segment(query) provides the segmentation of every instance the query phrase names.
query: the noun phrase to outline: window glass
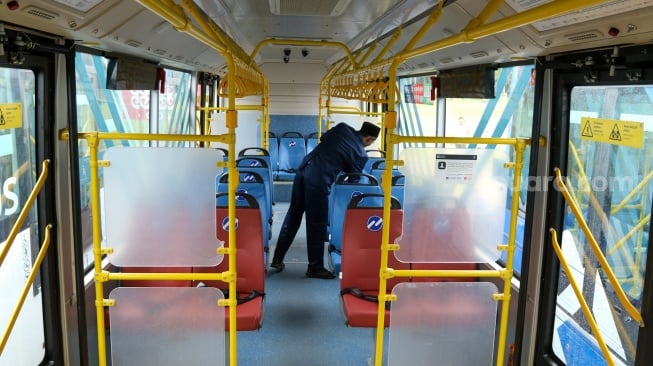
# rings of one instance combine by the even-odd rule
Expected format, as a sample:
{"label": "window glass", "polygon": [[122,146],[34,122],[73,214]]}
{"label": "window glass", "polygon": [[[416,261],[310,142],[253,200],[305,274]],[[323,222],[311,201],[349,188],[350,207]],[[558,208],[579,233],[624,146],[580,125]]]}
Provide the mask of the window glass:
{"label": "window glass", "polygon": [[[190,118],[191,99],[190,94],[191,74],[172,70],[165,70],[166,75],[163,87],[156,90],[112,90],[106,88],[106,81],[108,59],[100,56],[83,53],[76,53],[76,79],[77,123],[79,132],[97,131],[102,132],[135,133],[188,134],[195,132],[194,122]],[[79,143],[80,175],[79,180],[81,195],[82,228],[84,251],[84,266],[89,269],[93,261],[92,247],[93,243],[91,212],[90,170],[89,161],[90,153],[86,141],[82,138]],[[190,146],[190,143],[140,141],[136,140],[101,140],[98,149],[98,158],[102,159],[104,153],[110,146]],[[99,169],[100,194],[103,198],[103,170]],[[151,111],[156,111],[154,119]],[[152,109],[152,102],[156,107]]]}
{"label": "window glass", "polygon": [[[651,201],[653,166],[653,119],[652,86],[594,86],[573,88],[571,96],[570,123],[567,170],[568,188],[590,230],[628,299],[636,308],[640,310],[646,263]],[[628,314],[618,300],[615,292],[580,226],[579,222],[567,207],[562,232],[557,235],[563,254],[573,273],[559,272],[559,284],[555,316],[554,353],[568,365],[606,364],[568,280],[571,275],[582,288],[583,296],[597,320],[601,335],[610,350],[616,365],[634,365],[639,326]]]}
{"label": "window glass", "polygon": [[[530,65],[517,66],[500,68],[495,71],[495,99],[448,98],[444,99],[444,121],[437,125],[438,104],[431,100],[431,77],[404,78],[400,80],[401,101],[399,113],[399,130],[402,135],[417,136],[476,137],[531,137],[534,100],[534,67]],[[523,157],[522,179],[520,187],[520,209],[518,215],[514,268],[516,276],[520,274],[522,259],[525,204],[528,187],[528,178],[530,147],[526,147]],[[491,146],[472,144],[446,144],[446,147],[461,149],[504,149],[512,162],[515,157],[514,147],[506,146]],[[509,189],[506,204],[506,218],[504,226],[504,239],[507,243],[509,231],[509,213],[512,197],[512,184],[508,184]],[[400,150],[407,147],[422,147],[427,145],[422,143],[404,143],[399,146]],[[511,182],[515,171],[510,168],[508,178]],[[500,260],[505,261],[505,251]]]}
{"label": "window glass", "polygon": [[[36,183],[35,138],[35,74],[30,70],[0,68],[0,250],[6,246],[8,237]],[[40,247],[38,228],[38,219],[34,204],[19,230],[0,268],[0,332],[4,332],[32,268]],[[38,275],[30,288],[16,323],[0,358],[0,365],[35,365],[40,363],[44,356],[44,330],[41,279]]]}

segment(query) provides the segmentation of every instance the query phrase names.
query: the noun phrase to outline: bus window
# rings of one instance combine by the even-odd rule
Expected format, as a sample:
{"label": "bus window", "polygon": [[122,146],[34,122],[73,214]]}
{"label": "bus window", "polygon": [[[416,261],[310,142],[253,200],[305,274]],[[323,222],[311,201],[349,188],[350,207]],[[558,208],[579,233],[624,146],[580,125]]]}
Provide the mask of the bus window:
{"label": "bus window", "polygon": [[[34,135],[35,127],[35,76],[32,71],[7,68],[0,68],[0,249],[7,244],[7,238],[36,182],[36,171]],[[10,316],[18,301],[39,250],[38,219],[34,207],[19,231],[0,269],[0,332],[4,332],[9,322]],[[0,358],[0,365],[37,365],[43,360],[45,353],[44,346],[45,342],[41,282],[40,277],[37,276],[26,298],[21,312]]]}
{"label": "bus window", "polygon": [[[165,70],[166,76],[162,94],[160,88],[156,90],[113,90],[107,89],[106,81],[108,60],[101,56],[82,53],[76,53],[76,81],[77,127],[79,132],[97,131],[102,132],[137,133],[187,134],[194,133],[194,124],[191,119],[191,109],[192,105],[190,96],[191,88],[191,74],[173,70]],[[84,256],[83,260],[85,268],[89,269],[93,262],[93,238],[92,234],[89,150],[85,140],[79,142],[79,180],[81,196],[81,210]],[[101,140],[98,153],[100,160],[107,148],[114,146],[150,146],[148,141],[122,141]],[[153,146],[187,146],[191,143],[163,142],[152,142]],[[99,170],[100,194],[103,197],[103,180],[102,169]],[[155,119],[150,114],[151,110],[158,111]],[[151,108],[152,103],[156,104],[157,108]]]}
{"label": "bus window", "polygon": [[[402,135],[419,136],[470,137],[530,137],[533,119],[534,93],[533,65],[523,65],[499,68],[495,72],[495,99],[459,98],[445,98],[443,131],[437,129],[438,104],[430,99],[431,81],[430,77],[420,77],[404,78],[400,80],[401,101],[399,114],[400,118],[399,130]],[[528,178],[530,147],[526,147],[524,154],[520,192],[520,206],[517,229],[514,265],[515,276],[519,276],[521,269],[526,195],[528,191]],[[488,147],[484,145],[466,144],[447,144],[447,148],[464,148],[475,149],[496,148],[505,149],[510,158],[514,160],[514,149],[506,146],[496,147]],[[509,210],[511,206],[512,195],[510,183],[506,206],[506,216],[503,239],[507,242],[509,230]],[[424,147],[423,143],[404,143],[398,148],[415,147]],[[511,169],[508,173],[509,180],[514,176]],[[505,261],[505,251],[500,260]]]}

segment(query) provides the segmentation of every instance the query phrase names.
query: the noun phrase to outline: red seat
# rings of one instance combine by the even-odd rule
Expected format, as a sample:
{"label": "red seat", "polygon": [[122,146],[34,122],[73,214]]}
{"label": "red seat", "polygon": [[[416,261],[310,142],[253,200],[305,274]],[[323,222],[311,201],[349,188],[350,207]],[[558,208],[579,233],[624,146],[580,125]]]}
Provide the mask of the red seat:
{"label": "red seat", "polygon": [[[264,240],[260,209],[256,201],[251,195],[238,193],[248,200],[248,207],[236,206],[237,264],[237,296],[242,302],[237,306],[237,330],[255,330],[260,328],[262,322],[263,308],[263,297],[265,288],[264,247]],[[216,207],[216,226],[218,239],[225,242],[224,246],[229,247],[228,229],[227,225],[228,211],[227,207]],[[223,272],[228,270],[228,256],[225,256],[220,264],[214,267],[196,267],[192,270],[197,273]],[[224,291],[228,291],[228,284],[222,281],[202,281],[204,285],[218,288]],[[229,331],[229,308],[225,306],[225,329]]]}
{"label": "red seat", "polygon": [[[379,274],[382,238],[382,231],[378,221],[383,215],[383,209],[379,207],[356,207],[362,198],[371,194],[364,194],[353,198],[346,211],[343,228],[342,249],[342,260],[341,301],[343,312],[346,318],[346,324],[352,327],[376,327],[378,310],[378,303],[370,300],[375,298],[378,294],[379,288]],[[401,234],[403,212],[396,201],[391,211],[390,243]],[[409,269],[409,264],[398,262],[392,252],[389,252],[388,267],[395,269]],[[393,287],[400,282],[407,282],[408,278],[395,278],[387,281],[387,294],[391,293]],[[389,325],[389,310],[385,310],[385,327]],[[366,299],[351,292],[353,288],[356,292],[364,294]]]}

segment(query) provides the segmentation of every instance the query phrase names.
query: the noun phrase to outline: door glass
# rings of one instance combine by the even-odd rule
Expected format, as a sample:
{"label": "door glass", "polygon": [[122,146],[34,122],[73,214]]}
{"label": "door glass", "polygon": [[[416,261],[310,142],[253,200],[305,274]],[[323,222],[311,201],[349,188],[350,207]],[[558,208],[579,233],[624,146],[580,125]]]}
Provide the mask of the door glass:
{"label": "door glass", "polygon": [[[35,76],[31,70],[0,68],[0,250],[6,246],[8,237],[36,182],[35,141],[34,129],[35,113]],[[38,221],[36,212],[33,208],[19,229],[12,246],[0,267],[0,335],[4,333],[30,272],[39,250]],[[38,365],[44,356],[44,334],[41,281],[38,275],[28,292],[21,312],[17,319],[0,358],[0,365]]]}
{"label": "door glass", "polygon": [[[650,216],[653,169],[653,86],[574,87],[571,100],[567,177],[568,188],[591,232],[630,302],[639,310],[646,267],[646,259]],[[573,277],[581,288],[583,296],[593,313],[602,336],[616,365],[634,365],[639,326],[628,314],[617,298],[604,270],[600,265],[577,221],[567,206],[562,233],[557,233],[564,255],[573,273],[560,272],[553,343],[554,353],[568,365],[602,365],[606,363],[568,281],[569,275]]]}

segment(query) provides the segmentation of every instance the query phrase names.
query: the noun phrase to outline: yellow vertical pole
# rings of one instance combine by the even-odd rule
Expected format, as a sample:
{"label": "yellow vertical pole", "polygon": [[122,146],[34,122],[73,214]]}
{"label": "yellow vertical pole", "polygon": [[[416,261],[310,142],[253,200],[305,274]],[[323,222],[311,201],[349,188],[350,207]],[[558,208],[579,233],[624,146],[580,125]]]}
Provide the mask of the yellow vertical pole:
{"label": "yellow vertical pole", "polygon": [[[389,238],[390,226],[391,226],[390,217],[391,194],[390,190],[391,184],[391,164],[387,163],[393,161],[394,155],[393,140],[386,140],[386,167],[383,173],[382,182],[384,193],[383,222],[382,233],[381,253],[379,273],[379,299],[378,304],[375,355],[374,361],[376,366],[381,366],[383,358],[384,329],[385,315],[385,308],[387,285],[387,279],[391,277],[388,268],[388,259],[390,248]],[[382,133],[388,130],[393,133],[396,126],[396,114],[395,105],[396,95],[394,85],[397,76],[396,71],[400,62],[398,57],[389,68],[388,97],[387,101],[388,105]]]}
{"label": "yellow vertical pole", "polygon": [[235,86],[236,73],[236,69],[233,57],[230,55],[226,58],[228,63],[228,108],[226,112],[226,126],[228,130],[229,139],[228,150],[228,216],[228,226],[229,246],[228,250],[229,272],[228,282],[229,284],[229,327],[230,325],[229,338],[230,350],[229,357],[231,366],[237,366],[237,314],[236,310],[237,304],[236,298],[237,292],[236,286],[237,272],[237,240],[235,220],[236,219],[235,204],[235,193],[239,179],[238,172],[235,165],[235,161],[236,149],[235,145],[236,141],[237,113],[235,100],[236,84]]}
{"label": "yellow vertical pole", "polygon": [[103,276],[101,239],[100,212],[99,176],[98,171],[99,167],[98,160],[98,152],[99,138],[97,132],[88,134],[87,142],[90,152],[89,166],[90,164],[90,179],[91,199],[92,221],[94,268],[95,297],[97,329],[98,351],[98,360],[100,366],[106,366],[106,348],[105,329],[104,306],[104,298],[103,285],[106,280],[105,276]]}
{"label": "yellow vertical pole", "polygon": [[526,141],[522,139],[517,139],[515,146],[515,159],[513,181],[513,193],[511,203],[511,210],[509,230],[509,236],[507,246],[503,249],[507,250],[506,263],[505,269],[502,272],[502,278],[504,282],[503,291],[503,295],[496,297],[502,301],[501,308],[501,314],[497,347],[497,352],[496,365],[502,365],[505,354],[505,348],[507,335],[511,293],[511,283],[513,272],[515,246],[516,228],[519,205],[519,196],[521,175],[523,164],[523,155],[526,145]]}

